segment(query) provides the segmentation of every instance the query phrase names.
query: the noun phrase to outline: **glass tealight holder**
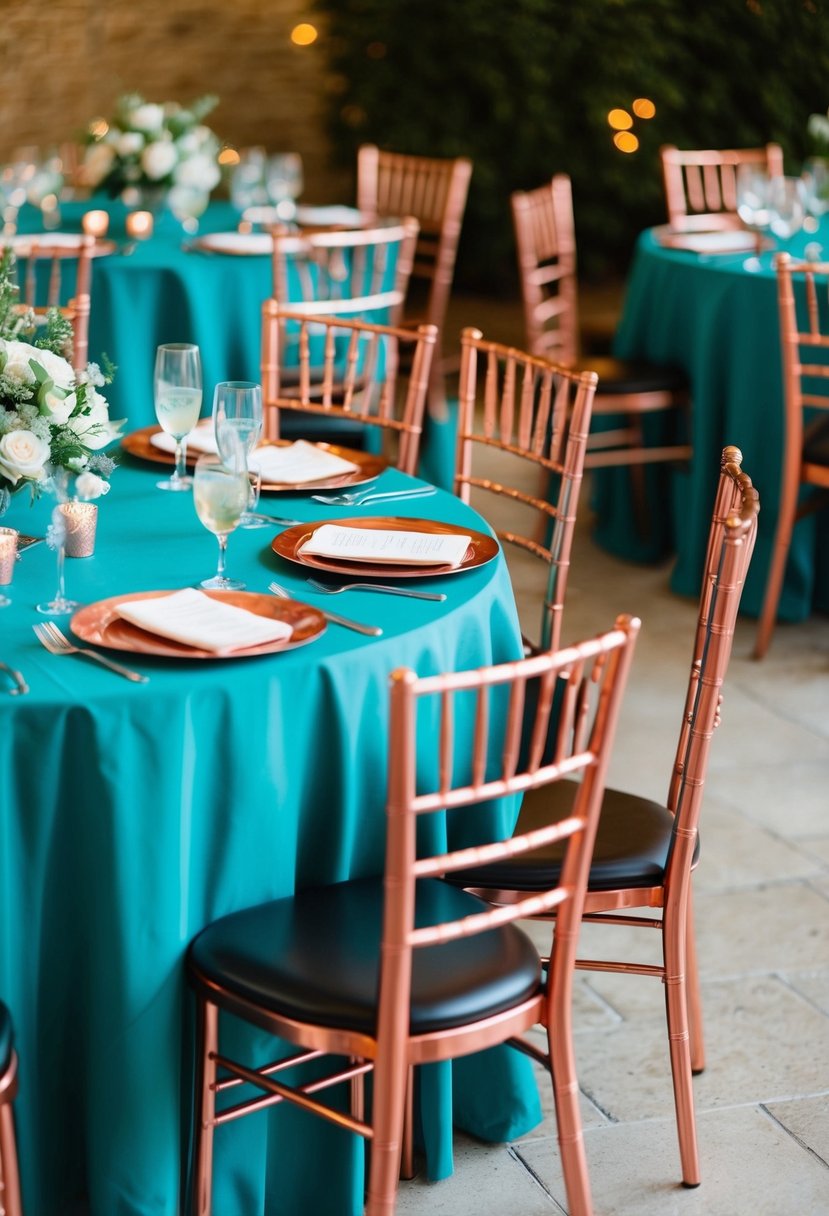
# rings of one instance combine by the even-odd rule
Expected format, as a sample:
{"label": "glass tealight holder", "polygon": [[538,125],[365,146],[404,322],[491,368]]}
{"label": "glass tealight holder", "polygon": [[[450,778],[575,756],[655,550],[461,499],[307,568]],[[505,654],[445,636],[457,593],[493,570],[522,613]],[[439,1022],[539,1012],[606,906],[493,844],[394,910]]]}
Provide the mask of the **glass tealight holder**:
{"label": "glass tealight holder", "polygon": [[134,211],[127,215],[125,223],[127,235],[136,240],[144,240],[150,238],[153,234],[153,214],[148,211]]}
{"label": "glass tealight holder", "polygon": [[[2,527],[0,531],[0,586],[5,586],[11,584],[17,557],[18,530],[12,528]],[[12,601],[0,592],[0,607],[8,606]]]}
{"label": "glass tealight holder", "polygon": [[94,555],[98,509],[96,503],[71,501],[61,505],[60,509],[64,518],[66,530],[64,543],[66,556],[74,558],[90,557]]}
{"label": "glass tealight holder", "polygon": [[109,223],[109,216],[107,212],[103,210],[90,210],[85,213],[82,218],[82,227],[85,234],[98,238],[104,237],[108,231]]}

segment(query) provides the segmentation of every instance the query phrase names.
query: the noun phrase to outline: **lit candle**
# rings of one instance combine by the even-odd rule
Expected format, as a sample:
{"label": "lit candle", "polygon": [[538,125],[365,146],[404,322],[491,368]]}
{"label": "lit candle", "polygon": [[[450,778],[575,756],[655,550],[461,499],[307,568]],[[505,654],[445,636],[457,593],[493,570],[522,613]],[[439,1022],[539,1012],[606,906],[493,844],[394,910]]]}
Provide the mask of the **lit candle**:
{"label": "lit candle", "polygon": [[63,515],[66,527],[64,543],[66,557],[88,557],[94,554],[98,508],[95,503],[71,501],[60,505],[60,510]]}
{"label": "lit candle", "polygon": [[96,238],[104,237],[107,232],[109,224],[109,216],[107,212],[103,210],[90,210],[83,215],[82,222],[83,232]]}
{"label": "lit candle", "polygon": [[136,211],[127,215],[126,220],[126,230],[128,235],[134,239],[141,240],[151,237],[153,232],[153,217],[151,212],[147,211]]}

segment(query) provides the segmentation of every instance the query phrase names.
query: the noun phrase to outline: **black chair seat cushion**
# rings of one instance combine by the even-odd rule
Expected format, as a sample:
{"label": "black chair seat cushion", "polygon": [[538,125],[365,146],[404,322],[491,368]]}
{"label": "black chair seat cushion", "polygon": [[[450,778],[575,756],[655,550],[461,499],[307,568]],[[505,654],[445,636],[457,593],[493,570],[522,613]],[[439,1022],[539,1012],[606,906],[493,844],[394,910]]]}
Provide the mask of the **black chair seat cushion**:
{"label": "black chair seat cushion", "polygon": [[[315,1025],[332,1026],[375,1034],[383,902],[383,879],[363,879],[299,892],[294,896],[229,915],[207,927],[193,940],[187,957],[193,981],[209,980],[268,1010]],[[537,992],[541,976],[538,952],[528,937],[512,924],[470,938],[414,951],[410,1028],[413,1035],[448,1029],[502,1012]],[[487,907],[476,898],[434,879],[417,883],[416,924],[420,927],[480,911]],[[221,999],[207,987],[207,994],[221,1005]]]}
{"label": "black chair seat cushion", "polygon": [[609,357],[597,357],[579,360],[577,370],[595,371],[599,377],[597,396],[640,394],[663,392],[679,393],[688,389],[688,379],[684,372],[677,367],[625,361]]}
{"label": "black chair seat cushion", "polygon": [[11,1061],[13,1045],[13,1030],[11,1016],[6,1006],[0,1001],[0,1073],[5,1073]]}
{"label": "black chair seat cushion", "polygon": [[[659,886],[663,881],[672,837],[673,818],[667,808],[657,802],[608,788],[604,797],[588,882],[588,890],[597,892],[628,888],[638,889]],[[547,846],[532,853],[496,864],[459,871],[447,877],[448,881],[470,887],[497,890],[531,891],[553,886],[558,882],[564,854],[564,844]],[[576,789],[575,782],[562,781],[525,795],[515,834],[565,817],[571,808]],[[695,861],[700,846],[697,839]]]}

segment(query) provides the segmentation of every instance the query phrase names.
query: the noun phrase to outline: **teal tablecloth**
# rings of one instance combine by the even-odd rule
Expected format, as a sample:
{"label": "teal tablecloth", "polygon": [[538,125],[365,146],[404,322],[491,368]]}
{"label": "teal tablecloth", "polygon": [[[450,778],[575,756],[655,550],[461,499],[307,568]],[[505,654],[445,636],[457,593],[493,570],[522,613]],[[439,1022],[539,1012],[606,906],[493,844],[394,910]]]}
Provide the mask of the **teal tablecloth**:
{"label": "teal tablecloth", "polygon": [[[652,560],[675,546],[676,562],[672,575],[672,588],[685,595],[698,594],[717,477],[719,455],[725,443],[737,445],[761,498],[758,539],[742,602],[743,611],[759,614],[769,566],[779,499],[783,426],[783,391],[773,252],[765,252],[757,259],[744,254],[703,256],[661,247],[650,230],[639,238],[615,345],[618,356],[681,366],[691,383],[691,436],[694,453],[690,467],[649,469],[652,490],[662,486],[662,498],[652,497],[653,531],[646,539],[635,536],[626,470],[605,473],[597,480],[598,542],[622,556]],[[815,607],[829,611],[829,512],[796,525],[779,610],[780,619],[801,620]],[[801,257],[807,238],[804,233],[789,242],[792,255]],[[817,238],[829,241],[829,229]]]}
{"label": "teal tablecloth", "polygon": [[[228,912],[313,884],[381,871],[383,850],[387,681],[392,669],[406,663],[422,674],[514,659],[520,652],[519,631],[506,567],[501,557],[483,568],[422,585],[446,589],[443,605],[354,591],[333,602],[343,612],[384,627],[382,639],[367,639],[332,625],[317,641],[291,652],[236,661],[192,662],[134,658],[151,683],[138,687],[80,657],[51,657],[34,639],[35,604],[54,589],[55,555],[41,544],[23,553],[10,592],[14,604],[0,611],[0,658],[23,670],[32,690],[27,697],[0,696],[0,990],[16,1018],[21,1074],[17,1111],[25,1202],[33,1216],[175,1216],[190,1123],[191,1014],[182,961],[188,943],[204,925]],[[353,1216],[362,1211],[363,1150],[354,1137],[295,1111],[279,1111],[234,1123],[217,1131],[215,1212],[224,1216]],[[190,496],[156,491],[157,470],[125,465],[100,505],[95,557],[67,562],[67,591],[86,603],[131,590],[190,585],[215,569],[216,541],[198,524]],[[525,1132],[541,1118],[530,1062],[505,1047],[455,1064],[422,1070],[421,1097],[430,1176],[451,1173],[451,1117],[484,1139],[506,1139]],[[229,539],[229,569],[261,592],[274,575],[299,595],[305,585],[300,571],[272,555],[269,530],[239,531]],[[483,527],[475,514],[447,494],[394,508]],[[49,509],[17,499],[3,522],[42,535]],[[269,498],[267,508],[312,520],[333,512],[305,497]],[[271,1058],[274,1042],[261,1036],[249,1048]],[[503,807],[486,830],[510,829]],[[405,480],[396,470],[385,472],[384,488]]]}

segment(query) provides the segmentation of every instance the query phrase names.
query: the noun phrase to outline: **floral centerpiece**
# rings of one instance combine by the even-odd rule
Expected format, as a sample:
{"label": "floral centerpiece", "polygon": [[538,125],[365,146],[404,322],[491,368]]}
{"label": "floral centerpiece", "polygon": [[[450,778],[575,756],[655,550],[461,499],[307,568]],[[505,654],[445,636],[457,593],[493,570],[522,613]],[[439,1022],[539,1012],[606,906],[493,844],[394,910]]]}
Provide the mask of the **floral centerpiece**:
{"label": "floral centerpiece", "polygon": [[89,126],[86,138],[88,144],[82,166],[82,176],[89,187],[106,189],[112,196],[132,192],[136,202],[141,198],[169,196],[171,191],[200,193],[207,197],[220,181],[218,161],[220,140],[202,121],[218,102],[215,96],[204,96],[186,107],[174,102],[157,103],[147,102],[138,94],[129,94],[118,99],[112,120],[95,119]]}
{"label": "floral centerpiece", "polygon": [[814,157],[829,158],[829,111],[810,115],[807,124],[807,132],[810,144],[810,155]]}
{"label": "floral centerpiece", "polygon": [[76,474],[75,491],[80,498],[94,498],[109,491],[108,477],[116,466],[102,450],[117,438],[121,424],[110,421],[108,402],[99,390],[111,381],[112,368],[91,364],[77,374],[65,356],[73,339],[71,323],[55,308],[48,313],[45,326],[38,327],[30,310],[20,309],[12,270],[15,258],[9,249],[0,258],[0,516],[8,508],[11,494],[28,487],[35,498],[57,478]]}

